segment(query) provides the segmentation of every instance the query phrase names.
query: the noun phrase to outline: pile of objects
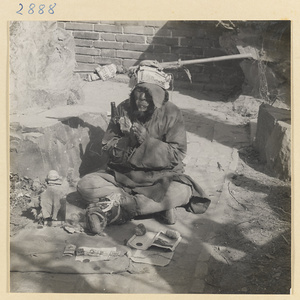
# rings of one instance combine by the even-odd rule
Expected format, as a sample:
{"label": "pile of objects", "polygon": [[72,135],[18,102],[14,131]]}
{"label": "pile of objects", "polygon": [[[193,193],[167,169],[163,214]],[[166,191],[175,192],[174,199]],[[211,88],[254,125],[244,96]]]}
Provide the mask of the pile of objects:
{"label": "pile of objects", "polygon": [[38,178],[34,179],[34,180],[26,176],[21,177],[16,173],[10,173],[10,215],[11,235],[16,234],[19,230],[27,225],[30,221],[25,216],[27,211],[34,219],[39,213],[39,195],[46,190],[46,182],[41,182]]}
{"label": "pile of objects", "polygon": [[[141,223],[136,226],[133,236],[125,244],[129,247],[128,251],[120,251],[121,247],[104,247],[100,248],[94,247],[78,246],[74,244],[67,244],[62,255],[74,257],[76,261],[84,262],[107,261],[113,260],[117,257],[125,255],[129,257],[134,262],[154,265],[159,266],[167,266],[172,259],[175,249],[180,242],[182,238],[179,232],[172,230],[160,231],[158,232],[148,231],[144,225]],[[65,229],[69,225],[64,225]],[[73,222],[71,226],[75,226]],[[71,233],[75,232],[69,231]]]}
{"label": "pile of objects", "polygon": [[11,211],[17,207],[19,207],[24,210],[28,208],[31,201],[36,199],[46,188],[46,182],[42,184],[38,178],[33,180],[26,176],[21,177],[15,173],[10,173],[10,209]]}
{"label": "pile of objects", "polygon": [[101,80],[105,81],[107,80],[115,77],[117,73],[124,73],[124,70],[122,66],[113,64],[109,64],[109,65],[100,66],[100,65],[96,68],[95,69],[93,73],[87,75],[86,80],[90,82],[92,81]]}

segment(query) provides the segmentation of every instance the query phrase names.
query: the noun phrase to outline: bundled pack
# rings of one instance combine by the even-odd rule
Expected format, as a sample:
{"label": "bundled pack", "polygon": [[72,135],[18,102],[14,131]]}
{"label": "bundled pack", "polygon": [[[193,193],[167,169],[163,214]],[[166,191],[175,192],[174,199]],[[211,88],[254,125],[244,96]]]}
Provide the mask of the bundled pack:
{"label": "bundled pack", "polygon": [[168,74],[164,72],[162,66],[158,63],[160,62],[149,60],[145,60],[140,63],[139,66],[131,67],[129,70],[130,83],[129,84],[131,88],[140,83],[150,83],[158,85],[164,89],[168,90],[173,79],[172,74]]}

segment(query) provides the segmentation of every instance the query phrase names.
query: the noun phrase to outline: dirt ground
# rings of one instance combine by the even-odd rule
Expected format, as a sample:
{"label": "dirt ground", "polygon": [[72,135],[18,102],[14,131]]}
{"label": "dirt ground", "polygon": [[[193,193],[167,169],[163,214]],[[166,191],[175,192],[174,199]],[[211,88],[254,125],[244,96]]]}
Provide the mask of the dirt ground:
{"label": "dirt ground", "polygon": [[[291,183],[282,181],[271,176],[261,163],[258,154],[250,144],[237,147],[239,156],[237,169],[228,176],[222,198],[224,210],[220,216],[225,226],[214,226],[212,239],[214,239],[214,253],[208,261],[208,269],[206,273],[204,294],[228,294],[232,293],[251,294],[289,294],[291,286]],[[10,224],[11,236],[15,235],[26,226],[33,223],[33,216],[29,203],[31,198],[43,190],[43,186],[35,186],[31,178],[23,177],[19,178],[18,174],[10,174],[11,183],[10,202]],[[219,106],[226,118],[236,118],[232,111],[233,106],[228,103],[219,102]],[[245,127],[250,135],[250,129],[247,124],[247,117],[240,116],[244,121]],[[218,107],[218,103],[214,102],[214,107]]]}
{"label": "dirt ground", "polygon": [[[218,250],[224,258],[226,264],[221,264],[216,261],[212,261],[209,267],[211,271],[207,283],[210,287],[206,292],[213,293],[232,293],[232,282],[241,287],[241,292],[249,294],[284,294],[290,292],[291,269],[291,229],[290,225],[291,217],[291,194],[290,183],[278,180],[262,172],[263,167],[259,161],[257,152],[250,146],[239,151],[239,161],[237,171],[229,178],[228,187],[227,207],[224,218],[234,221],[230,226],[222,228],[218,233],[219,245]],[[238,259],[239,254],[235,251],[222,251],[222,247],[229,246],[249,254],[245,257]],[[229,263],[230,259],[238,261],[233,266]]]}

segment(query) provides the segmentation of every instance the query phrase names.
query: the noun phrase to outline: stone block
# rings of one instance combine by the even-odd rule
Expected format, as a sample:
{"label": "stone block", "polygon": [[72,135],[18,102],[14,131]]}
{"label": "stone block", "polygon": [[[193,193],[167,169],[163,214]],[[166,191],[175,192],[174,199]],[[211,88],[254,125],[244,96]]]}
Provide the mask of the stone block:
{"label": "stone block", "polygon": [[116,25],[127,26],[143,26],[145,25],[145,21],[116,21],[115,23]]}
{"label": "stone block", "polygon": [[120,34],[116,35],[116,41],[120,42],[135,43],[139,43],[144,44],[145,42],[145,37],[140,35],[125,34],[121,35]]}
{"label": "stone block", "polygon": [[93,46],[93,42],[92,40],[80,39],[74,39],[75,45],[81,47],[91,47]]}
{"label": "stone block", "polygon": [[115,41],[115,34],[109,33],[101,33],[101,38],[105,41]]}
{"label": "stone block", "polygon": [[119,50],[117,50],[117,57],[122,58],[128,58],[135,59],[139,59],[143,53],[144,52],[135,51]]}
{"label": "stone block", "polygon": [[208,48],[212,46],[211,43],[212,42],[208,39],[200,38],[181,38],[180,41],[180,46],[190,46],[195,47]]}
{"label": "stone block", "polygon": [[124,25],[123,27],[125,35],[126,34],[134,34],[149,35],[153,35],[154,33],[154,29],[150,27],[140,26],[130,26]]}
{"label": "stone block", "polygon": [[116,25],[118,23],[116,21],[112,21],[104,20],[105,21],[101,21],[98,23],[103,24]]}
{"label": "stone block", "polygon": [[172,51],[173,53],[184,54],[192,55],[198,58],[201,58],[203,55],[203,49],[199,48],[189,47],[172,47]]}
{"label": "stone block", "polygon": [[167,21],[145,21],[144,24],[146,26],[157,27],[155,28],[164,27],[162,26],[166,25]]}
{"label": "stone block", "polygon": [[158,37],[154,36],[156,37],[147,37],[147,43],[152,44],[153,44],[167,45],[172,46],[180,44],[178,43],[179,39],[177,38],[172,38]]}
{"label": "stone block", "polygon": [[100,55],[101,51],[102,50],[91,48],[81,47],[77,47],[76,46],[75,51],[76,54],[85,55],[95,56]]}
{"label": "stone block", "polygon": [[107,25],[102,24],[100,25],[94,25],[94,30],[97,32],[101,32],[118,33],[122,33],[122,26],[116,25],[111,25],[107,24]]}
{"label": "stone block", "polygon": [[99,57],[95,57],[95,63],[100,65],[104,65],[111,64],[120,65],[122,64],[122,60],[120,59],[108,57],[103,57],[97,56]]}
{"label": "stone block", "polygon": [[57,26],[60,28],[64,29],[65,27],[65,23],[63,22],[57,22]]}
{"label": "stone block", "polygon": [[153,52],[153,47],[154,49],[153,45],[144,44],[128,43],[124,43],[123,45],[123,49],[125,50],[138,51],[142,51]]}
{"label": "stone block", "polygon": [[155,36],[160,37],[172,37],[172,30],[168,29],[160,28],[155,28]]}
{"label": "stone block", "polygon": [[68,30],[86,31],[92,31],[94,25],[92,24],[83,23],[79,23],[67,22],[65,25],[65,29]]}
{"label": "stone block", "polygon": [[291,177],[291,111],[284,109],[274,107],[268,104],[262,104],[260,107],[258,116],[256,137],[255,146],[259,152],[261,161],[265,163],[268,168],[277,178],[289,180]]}
{"label": "stone block", "polygon": [[101,56],[104,57],[112,57],[112,58],[116,57],[116,51],[118,50],[112,49],[102,49],[101,52]]}
{"label": "stone block", "polygon": [[94,63],[94,58],[93,56],[85,55],[76,55],[75,57],[77,62],[80,63]]}
{"label": "stone block", "polygon": [[170,53],[171,49],[171,47],[166,45],[154,45],[154,52],[157,53]]}
{"label": "stone block", "polygon": [[286,123],[287,122],[278,121],[275,125],[274,129],[266,144],[266,153],[267,167],[272,170],[275,175],[279,178],[285,180],[291,180],[291,125]]}
{"label": "stone block", "polygon": [[194,29],[173,29],[172,32],[172,37],[191,37],[196,36],[197,32],[196,27],[192,28]]}
{"label": "stone block", "polygon": [[140,57],[139,58],[139,59],[144,60],[156,60],[160,61],[162,58],[162,54],[157,53],[145,52],[143,53],[142,53]]}
{"label": "stone block", "polygon": [[119,42],[109,41],[96,41],[94,42],[94,46],[95,48],[114,49],[123,49],[123,44]]}
{"label": "stone block", "polygon": [[78,31],[74,31],[73,34],[74,38],[83,39],[94,40],[98,40],[99,38],[99,33],[95,32],[90,32]]}

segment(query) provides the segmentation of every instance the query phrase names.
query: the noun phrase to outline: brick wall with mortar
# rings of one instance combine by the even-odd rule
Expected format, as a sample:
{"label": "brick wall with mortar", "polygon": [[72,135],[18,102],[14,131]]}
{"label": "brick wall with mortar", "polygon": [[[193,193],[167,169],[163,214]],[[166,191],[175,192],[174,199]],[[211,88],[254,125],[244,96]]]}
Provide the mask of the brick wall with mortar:
{"label": "brick wall with mortar", "polygon": [[[84,21],[74,21],[70,22],[63,21],[58,23],[58,26],[72,33],[76,46],[75,50],[78,67],[78,71],[93,71],[99,65],[114,64],[123,66],[125,70],[145,59],[153,59],[163,62],[194,59],[226,55],[226,53],[221,47],[219,43],[219,38],[224,30],[216,26],[217,22],[190,21]],[[192,81],[204,85],[209,89],[209,87],[224,89],[233,89],[240,86],[243,81],[243,74],[239,66],[239,61],[225,61],[216,63],[208,63],[200,65],[191,65],[187,66],[192,76]],[[174,75],[175,81],[186,81],[190,80],[182,69],[181,70],[171,71]]]}

